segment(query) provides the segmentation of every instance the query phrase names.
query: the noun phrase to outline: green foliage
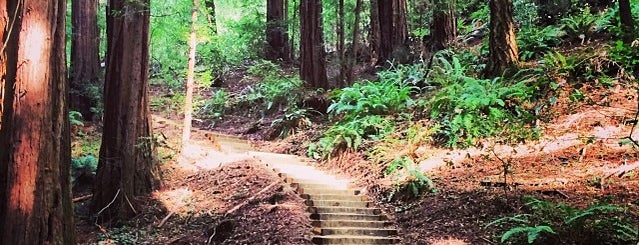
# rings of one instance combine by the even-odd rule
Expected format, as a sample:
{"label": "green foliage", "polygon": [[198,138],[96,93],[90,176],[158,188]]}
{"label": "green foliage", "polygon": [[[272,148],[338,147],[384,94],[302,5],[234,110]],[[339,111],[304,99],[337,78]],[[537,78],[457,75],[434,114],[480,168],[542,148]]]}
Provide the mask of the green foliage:
{"label": "green foliage", "polygon": [[523,27],[517,34],[517,43],[520,54],[520,59],[525,61],[533,59],[550,51],[561,42],[560,38],[563,34],[560,29],[554,26],[547,26],[543,28],[534,27],[533,25],[528,27]]}
{"label": "green foliage", "polygon": [[98,162],[98,158],[97,158],[93,155],[85,155],[80,157],[74,158],[72,158],[71,162],[72,178],[72,182],[75,182],[75,179],[81,174],[86,173],[95,174],[97,170]]}
{"label": "green foliage", "polygon": [[279,132],[278,136],[282,138],[286,138],[290,134],[294,134],[296,129],[303,127],[308,127],[312,125],[312,122],[308,115],[313,111],[308,109],[294,108],[287,108],[281,116],[276,119],[272,121],[271,126],[275,131],[275,132]]}
{"label": "green foliage", "polygon": [[490,80],[466,78],[459,82],[452,83],[445,86],[430,100],[431,109],[431,119],[438,121],[441,126],[440,136],[445,140],[447,147],[470,146],[478,138],[495,136],[509,129],[523,129],[525,124],[534,121],[534,115],[523,108],[519,103],[528,100],[533,96],[534,88],[527,85],[528,80],[524,79],[511,85],[501,78],[497,78]]}
{"label": "green foliage", "polygon": [[84,126],[84,124],[82,120],[82,115],[80,112],[76,111],[70,111],[69,114],[69,118],[71,126]]}
{"label": "green foliage", "polygon": [[247,88],[246,93],[240,96],[240,100],[261,103],[264,105],[264,112],[267,113],[282,107],[292,107],[297,105],[303,97],[303,92],[302,88],[303,82],[297,75],[286,75],[279,66],[269,61],[261,61],[247,70],[252,75],[263,79],[254,86]]}
{"label": "green foliage", "polygon": [[427,192],[427,191],[436,192],[436,190],[433,181],[421,171],[415,162],[409,157],[401,157],[403,158],[398,158],[391,162],[387,169],[385,171],[385,175],[391,175],[398,179],[403,179],[396,182],[396,189],[392,192],[391,197],[401,192],[402,189],[408,190],[412,197],[417,197]]}
{"label": "green foliage", "polygon": [[[619,5],[618,1],[614,1],[614,5],[606,10],[598,23],[597,29],[601,30],[605,30],[612,34],[618,38],[622,38],[627,32],[622,28],[620,18],[619,9]],[[639,20],[639,0],[630,0],[631,11],[634,21]],[[639,26],[635,25],[635,34],[639,30]]]}
{"label": "green foliage", "polygon": [[[337,91],[334,96],[338,100],[328,107],[328,112],[337,115],[343,115],[345,119],[349,120],[358,118],[367,115],[386,115],[398,112],[402,109],[406,108],[412,105],[413,101],[410,96],[412,87],[406,85],[402,81],[392,80],[381,80],[376,82],[366,81],[362,83],[356,83],[349,87]],[[388,78],[390,72],[388,72],[381,77]]]}
{"label": "green foliage", "polygon": [[394,131],[394,126],[391,120],[385,117],[378,115],[370,115],[357,118],[338,122],[327,130],[320,139],[318,143],[311,144],[307,152],[308,156],[317,159],[328,158],[337,152],[347,149],[355,149],[359,148],[365,139],[379,140]]}
{"label": "green foliage", "polygon": [[488,224],[488,226],[498,226],[508,230],[501,235],[501,242],[520,239],[522,235],[527,235],[525,241],[530,244],[548,244],[552,241],[556,244],[631,244],[638,241],[639,234],[637,230],[636,219],[632,214],[627,212],[625,208],[600,202],[583,209],[576,208],[565,204],[541,200],[527,195],[524,199],[528,213],[501,218]]}
{"label": "green foliage", "polygon": [[200,109],[198,114],[206,118],[219,118],[223,116],[224,112],[229,105],[230,95],[226,90],[222,88],[214,92],[210,98],[204,102],[203,106]]}
{"label": "green foliage", "polygon": [[593,14],[588,6],[582,8],[579,13],[571,15],[560,20],[560,26],[561,30],[565,32],[567,36],[572,37],[578,37],[583,42],[589,40],[594,34],[597,29],[597,24],[600,20],[601,16]]}
{"label": "green foliage", "polygon": [[625,69],[628,71],[632,71],[639,72],[639,39],[633,43],[635,44],[626,44],[620,40],[615,41],[613,45],[610,48],[610,58],[614,61],[618,63]]}

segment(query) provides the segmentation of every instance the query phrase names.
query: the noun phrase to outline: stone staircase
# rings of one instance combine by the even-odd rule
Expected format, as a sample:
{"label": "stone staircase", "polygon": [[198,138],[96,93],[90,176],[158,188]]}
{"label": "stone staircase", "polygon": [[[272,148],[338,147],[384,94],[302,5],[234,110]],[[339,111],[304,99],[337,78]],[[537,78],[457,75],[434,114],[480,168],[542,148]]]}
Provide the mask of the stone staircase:
{"label": "stone staircase", "polygon": [[392,244],[399,243],[398,233],[396,229],[390,228],[392,224],[379,208],[375,208],[366,195],[362,195],[359,190],[352,189],[347,180],[341,179],[310,166],[306,160],[297,156],[258,152],[250,152],[249,154],[272,168],[304,198],[306,203],[315,235],[312,239],[313,244]]}

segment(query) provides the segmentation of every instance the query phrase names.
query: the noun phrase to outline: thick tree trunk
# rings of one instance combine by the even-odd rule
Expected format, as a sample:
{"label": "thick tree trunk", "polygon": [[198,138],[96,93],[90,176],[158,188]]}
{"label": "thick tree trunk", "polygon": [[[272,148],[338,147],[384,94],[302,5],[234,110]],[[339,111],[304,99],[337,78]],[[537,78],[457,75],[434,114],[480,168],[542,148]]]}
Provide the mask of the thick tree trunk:
{"label": "thick tree trunk", "polygon": [[70,70],[71,92],[71,109],[78,111],[87,119],[93,118],[93,113],[90,109],[98,104],[97,98],[91,95],[91,89],[99,85],[100,66],[99,53],[99,39],[97,19],[98,0],[72,0],[72,25],[73,29],[71,47],[71,63]]}
{"label": "thick tree trunk", "polygon": [[491,17],[490,21],[489,48],[489,57],[487,67],[485,72],[486,76],[501,76],[508,68],[514,68],[518,63],[518,49],[514,32],[513,11],[513,4],[512,0],[490,0],[490,13]]}
{"label": "thick tree trunk", "polygon": [[379,11],[379,0],[370,0],[370,29],[368,38],[371,51],[371,58],[374,65],[379,59],[379,54],[381,45],[380,41],[381,37]]}
{"label": "thick tree trunk", "polygon": [[356,5],[354,10],[355,16],[355,20],[353,24],[353,38],[352,49],[348,58],[347,56],[347,62],[345,74],[346,74],[346,81],[349,85],[354,79],[354,67],[357,62],[358,50],[359,50],[360,28],[360,20],[361,14],[362,0],[356,0]]}
{"label": "thick tree trunk", "polygon": [[45,2],[32,0],[16,1],[18,0],[0,1],[0,36],[4,42],[0,55],[0,84],[2,111],[2,121],[0,132],[0,244],[24,245],[37,244],[74,244],[74,229],[69,176],[70,166],[70,143],[67,101],[68,87],[66,80],[65,29],[66,1],[52,0]]}
{"label": "thick tree trunk", "polygon": [[441,50],[448,48],[450,43],[454,41],[456,37],[456,30],[457,28],[454,11],[454,2],[451,0],[435,0],[433,6],[434,6],[433,15],[433,20],[430,27],[431,33],[431,41],[430,48],[431,54]]}
{"label": "thick tree trunk", "polygon": [[337,37],[337,45],[338,63],[340,68],[339,73],[337,77],[337,86],[341,88],[345,86],[345,84],[347,65],[345,54],[345,25],[344,0],[338,0],[337,13],[337,23],[336,27]]}
{"label": "thick tree trunk", "polygon": [[287,14],[284,0],[267,0],[267,23],[266,38],[268,46],[266,52],[266,58],[273,61],[279,61],[290,62],[291,60],[288,35]]}
{"label": "thick tree trunk", "polygon": [[207,17],[207,21],[211,30],[213,34],[217,34],[218,29],[217,31],[216,13],[216,9],[214,0],[204,0],[205,8],[206,6]]}
{"label": "thick tree trunk", "polygon": [[391,55],[395,49],[403,45],[408,37],[406,18],[406,0],[383,0],[377,2],[378,8],[379,35],[380,39],[379,40],[378,57],[377,64],[381,65],[392,58]]}
{"label": "thick tree trunk", "polygon": [[300,20],[301,24],[300,43],[300,75],[301,79],[307,82],[309,86],[316,88],[321,88],[328,89],[329,86],[326,74],[325,55],[321,14],[322,14],[322,0],[300,0]]}
{"label": "thick tree trunk", "polygon": [[158,186],[158,168],[153,158],[154,154],[148,99],[149,39],[149,0],[110,0],[107,10],[107,41],[108,45],[105,86],[105,107],[104,128],[95,188],[94,192],[93,209],[103,221],[108,220],[126,219],[134,215],[137,207],[135,197],[146,195]]}
{"label": "thick tree trunk", "polygon": [[630,42],[634,41],[635,35],[635,30],[634,23],[631,11],[630,0],[619,0],[619,12],[622,28],[624,32],[623,40],[627,43],[632,43]]}
{"label": "thick tree trunk", "polygon": [[197,43],[197,28],[196,28],[198,12],[199,0],[193,0],[193,4],[191,12],[191,30],[189,44],[189,53],[187,69],[187,75],[186,90],[184,110],[184,116],[182,140],[182,150],[187,145],[190,139],[191,128],[192,124],[194,83],[195,63]]}

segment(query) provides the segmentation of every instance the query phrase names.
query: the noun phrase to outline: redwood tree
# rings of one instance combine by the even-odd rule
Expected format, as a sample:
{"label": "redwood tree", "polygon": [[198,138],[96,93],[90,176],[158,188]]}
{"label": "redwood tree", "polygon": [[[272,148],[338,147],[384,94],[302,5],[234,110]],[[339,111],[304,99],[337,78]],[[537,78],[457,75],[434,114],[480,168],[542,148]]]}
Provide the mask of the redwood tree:
{"label": "redwood tree", "polygon": [[457,27],[456,22],[454,11],[455,7],[454,0],[434,0],[433,3],[434,8],[433,11],[433,20],[430,29],[431,40],[430,47],[432,53],[448,48],[450,43],[454,41],[456,37],[456,31]]}
{"label": "redwood tree", "polygon": [[619,12],[622,28],[624,32],[624,34],[623,38],[626,43],[628,43],[632,42],[635,37],[635,30],[634,23],[631,10],[630,1],[631,0],[619,0]]}
{"label": "redwood tree", "polygon": [[490,23],[489,27],[490,31],[489,38],[489,54],[488,63],[485,72],[486,76],[501,76],[505,70],[516,66],[518,62],[518,49],[514,30],[513,11],[513,4],[512,0],[490,0]]}
{"label": "redwood tree", "polygon": [[378,17],[379,29],[378,52],[378,64],[382,64],[391,58],[391,55],[393,51],[404,44],[408,35],[406,19],[406,0],[378,0],[377,3],[378,9],[377,13]]}
{"label": "redwood tree", "polygon": [[71,109],[78,111],[87,119],[92,118],[91,108],[96,106],[98,101],[92,93],[89,88],[96,88],[99,84],[100,67],[99,54],[99,39],[97,18],[98,0],[72,0],[72,30],[70,80],[71,88]]}
{"label": "redwood tree", "polygon": [[321,14],[322,14],[322,0],[300,0],[300,23],[301,27],[300,38],[300,75],[301,79],[307,82],[309,86],[317,88],[329,88],[326,72],[325,55]]}
{"label": "redwood tree", "polygon": [[104,127],[92,207],[99,217],[103,220],[115,220],[128,218],[135,214],[137,205],[135,198],[149,193],[158,186],[159,173],[157,165],[153,159],[154,155],[148,98],[149,60],[149,0],[110,0],[107,9],[107,42],[108,46],[105,85],[105,104]]}
{"label": "redwood tree", "polygon": [[266,38],[268,46],[266,52],[266,58],[275,61],[280,60],[288,63],[291,59],[288,35],[287,14],[285,6],[287,1],[283,0],[267,0],[267,23]]}
{"label": "redwood tree", "polygon": [[65,26],[66,1],[60,0],[39,1],[33,0],[9,0],[0,2],[0,37],[3,43],[0,53],[0,99],[2,120],[0,126],[0,244],[22,245],[41,244],[74,244],[74,229],[70,187],[70,140],[67,102],[68,87],[66,81]]}

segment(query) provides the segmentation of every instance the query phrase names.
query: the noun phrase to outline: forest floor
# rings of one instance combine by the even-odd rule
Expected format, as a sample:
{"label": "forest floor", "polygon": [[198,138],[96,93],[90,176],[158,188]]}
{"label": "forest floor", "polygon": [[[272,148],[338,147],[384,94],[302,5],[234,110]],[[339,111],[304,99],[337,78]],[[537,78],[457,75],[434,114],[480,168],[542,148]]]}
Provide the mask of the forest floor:
{"label": "forest floor", "polygon": [[[430,156],[419,165],[434,180],[437,191],[415,199],[390,196],[397,182],[382,175],[382,167],[371,164],[363,153],[345,152],[339,157],[320,163],[320,167],[327,171],[350,177],[383,207],[400,229],[403,244],[494,244],[499,235],[497,227],[485,225],[498,218],[522,212],[524,207],[522,196],[529,195],[582,208],[604,198],[614,204],[630,206],[632,214],[639,215],[639,160],[637,151],[630,145],[619,143],[630,137],[639,139],[639,130],[633,130],[638,99],[635,87],[617,83],[612,89],[582,87],[587,97],[582,103],[570,102],[567,93],[558,95],[559,100],[552,110],[552,117],[540,124],[542,139],[511,146],[485,141],[469,149],[455,150],[425,146],[419,150]],[[279,178],[272,171],[243,155],[219,152],[224,147],[211,140],[206,130],[241,136],[250,140],[257,149],[281,153],[305,155],[309,143],[321,135],[328,122],[315,120],[312,128],[299,131],[285,139],[273,138],[270,123],[277,115],[263,118],[256,114],[247,117],[238,110],[215,121],[199,121],[193,136],[195,141],[185,149],[186,154],[179,155],[175,150],[180,137],[179,108],[173,108],[167,99],[175,92],[163,86],[152,86],[152,108],[156,116],[154,122],[155,134],[161,133],[165,141],[161,151],[164,186],[147,199],[139,215],[119,228],[98,228],[86,212],[88,202],[75,203],[81,244],[92,244],[99,240],[104,244],[207,244],[209,239],[218,244],[309,244],[310,229],[302,200],[284,184],[265,193],[230,215],[225,212],[246,201],[255,193]],[[221,86],[237,93],[252,84],[243,69],[229,74]],[[202,97],[210,96],[211,91],[200,91]]]}

